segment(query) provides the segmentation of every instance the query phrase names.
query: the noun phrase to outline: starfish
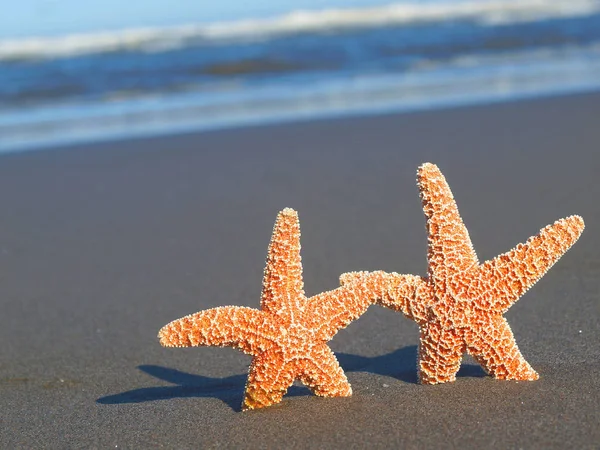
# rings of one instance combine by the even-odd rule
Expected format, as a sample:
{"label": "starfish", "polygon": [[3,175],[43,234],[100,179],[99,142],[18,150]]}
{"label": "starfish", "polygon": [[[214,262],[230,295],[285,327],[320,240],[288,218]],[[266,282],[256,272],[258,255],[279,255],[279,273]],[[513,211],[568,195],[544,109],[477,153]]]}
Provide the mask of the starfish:
{"label": "starfish", "polygon": [[268,251],[263,280],[260,310],[246,307],[230,306],[219,307],[199,312],[171,322],[160,330],[158,335],[161,345],[171,347],[207,346],[232,346],[253,357],[248,375],[242,409],[247,410],[269,406],[280,402],[290,385],[297,379],[306,384],[315,395],[327,397],[343,397],[352,395],[351,387],[334,354],[326,344],[338,331],[363,314],[371,303],[367,294],[374,288],[366,283],[354,283],[350,286],[328,291],[307,299],[303,289],[302,266],[300,252],[300,230],[297,212],[287,207],[277,217]]}
{"label": "starfish", "polygon": [[509,325],[503,315],[529,288],[533,286],[578,239],[584,228],[583,218],[575,215],[557,221],[512,250],[484,263],[480,264],[447,182],[437,166],[427,163],[418,168],[417,180],[427,224],[428,238],[428,277],[380,272],[355,272],[344,274],[339,278],[343,286],[366,283],[375,288],[369,295],[381,305],[399,311],[419,324],[420,330],[419,359],[419,378],[422,384],[435,384],[454,381],[464,353],[472,355],[489,374],[498,379],[515,380],[535,380],[540,377],[520,353]]}

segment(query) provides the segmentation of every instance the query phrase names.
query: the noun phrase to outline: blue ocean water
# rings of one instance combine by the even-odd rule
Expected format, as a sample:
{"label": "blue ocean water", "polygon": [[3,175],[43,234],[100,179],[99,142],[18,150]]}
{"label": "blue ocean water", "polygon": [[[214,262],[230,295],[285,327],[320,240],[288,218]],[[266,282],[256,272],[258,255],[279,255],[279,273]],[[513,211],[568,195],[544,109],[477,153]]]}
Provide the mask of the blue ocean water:
{"label": "blue ocean water", "polygon": [[425,2],[403,2],[371,8],[310,11],[294,11],[279,17],[164,28],[134,29],[77,35],[0,40],[0,152],[67,143],[319,117],[426,108],[600,88],[600,0],[442,0]]}

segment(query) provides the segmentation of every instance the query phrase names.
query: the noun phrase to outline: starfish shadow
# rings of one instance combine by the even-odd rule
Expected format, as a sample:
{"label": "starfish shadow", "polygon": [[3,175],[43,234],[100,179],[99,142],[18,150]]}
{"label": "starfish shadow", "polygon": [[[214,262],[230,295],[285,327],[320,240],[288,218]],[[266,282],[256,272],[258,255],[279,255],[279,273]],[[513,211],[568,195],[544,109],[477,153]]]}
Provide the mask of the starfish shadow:
{"label": "starfish shadow", "polygon": [[[139,403],[177,398],[218,398],[235,411],[241,411],[241,404],[247,374],[242,374],[221,378],[214,378],[191,374],[165,367],[153,365],[139,365],[138,369],[158,379],[175,384],[171,386],[159,386],[135,389],[117,394],[101,397],[95,401],[100,404],[120,404]],[[307,395],[308,389],[298,386],[292,386],[288,391],[287,396],[294,396]]]}
{"label": "starfish shadow", "polygon": [[[414,345],[401,348],[387,354],[373,357],[366,357],[344,353],[336,353],[336,356],[341,365],[346,372],[366,372],[394,378],[409,383],[418,384],[417,369],[417,346]],[[482,377],[487,376],[485,372],[479,365],[463,363],[456,377]]]}
{"label": "starfish shadow", "polygon": [[[241,411],[241,404],[247,374],[242,374],[221,378],[214,378],[186,373],[175,369],[153,365],[141,365],[137,368],[147,374],[161,380],[173,383],[173,386],[160,386],[141,388],[103,397],[97,399],[96,403],[109,405],[120,404],[140,403],[177,398],[218,398],[235,411]],[[343,368],[347,372],[366,372],[395,378],[405,382],[414,384],[418,382],[416,369],[417,353],[417,346],[408,346],[386,354],[373,357],[367,357],[344,353],[336,353],[337,358]],[[461,377],[482,377],[486,375],[479,365],[463,364],[458,374]],[[285,396],[304,396],[310,393],[307,387],[292,385]]]}

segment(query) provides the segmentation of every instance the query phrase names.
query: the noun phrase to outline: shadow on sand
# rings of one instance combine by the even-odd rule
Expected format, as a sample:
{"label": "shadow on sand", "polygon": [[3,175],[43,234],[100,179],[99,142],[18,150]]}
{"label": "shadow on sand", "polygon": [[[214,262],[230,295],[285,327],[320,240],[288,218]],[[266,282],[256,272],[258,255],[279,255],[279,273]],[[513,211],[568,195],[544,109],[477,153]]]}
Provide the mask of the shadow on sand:
{"label": "shadow on sand", "polygon": [[[239,411],[247,374],[241,374],[223,378],[214,378],[182,372],[175,369],[152,365],[142,365],[137,368],[147,374],[161,380],[173,383],[173,386],[161,386],[136,389],[117,394],[102,397],[96,400],[100,404],[116,404],[137,403],[176,398],[218,398],[234,410]],[[336,354],[339,362],[346,372],[366,372],[394,378],[409,383],[418,383],[416,370],[417,350],[416,346],[408,346],[387,354],[374,357],[366,357],[343,353]],[[485,372],[477,365],[463,364],[458,374],[459,377],[485,377]],[[286,395],[291,396],[308,395],[308,389],[298,386],[291,386]]]}
{"label": "shadow on sand", "polygon": [[[218,398],[236,411],[241,411],[241,403],[247,375],[243,374],[220,378],[214,378],[191,374],[174,369],[152,365],[140,365],[137,369],[158,379],[175,384],[171,386],[161,386],[141,388],[99,398],[95,401],[100,404],[117,404],[138,403],[177,398]],[[308,389],[297,386],[291,386],[286,395],[292,396],[307,395]]]}

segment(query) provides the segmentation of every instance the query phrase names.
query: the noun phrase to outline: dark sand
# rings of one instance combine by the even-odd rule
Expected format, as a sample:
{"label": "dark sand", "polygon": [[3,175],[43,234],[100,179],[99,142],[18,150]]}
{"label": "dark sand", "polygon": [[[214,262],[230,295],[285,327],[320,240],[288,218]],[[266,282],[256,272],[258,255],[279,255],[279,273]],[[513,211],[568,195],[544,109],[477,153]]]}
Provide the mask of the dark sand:
{"label": "dark sand", "polygon": [[[5,155],[0,163],[0,448],[111,448],[244,446],[253,447],[384,447],[391,444],[409,448],[591,448],[600,444],[600,324],[599,305],[600,93],[438,111],[272,126],[92,145],[82,148]],[[158,329],[172,319],[217,305],[258,305],[264,258],[276,213],[287,205],[300,211],[306,292],[310,295],[336,287],[340,272],[369,268],[425,275],[426,236],[415,181],[416,167],[427,160],[438,164],[448,179],[482,261],[513,247],[556,219],[578,212],[588,225],[580,241],[506,314],[522,352],[542,376],[538,382],[502,382],[488,378],[472,360],[466,358],[457,383],[432,387],[416,384],[417,327],[398,313],[375,306],[330,342],[354,388],[353,398],[319,399],[300,386],[293,387],[280,406],[249,413],[239,412],[249,357],[229,348],[165,349],[155,339]]]}

